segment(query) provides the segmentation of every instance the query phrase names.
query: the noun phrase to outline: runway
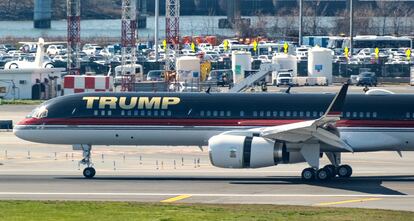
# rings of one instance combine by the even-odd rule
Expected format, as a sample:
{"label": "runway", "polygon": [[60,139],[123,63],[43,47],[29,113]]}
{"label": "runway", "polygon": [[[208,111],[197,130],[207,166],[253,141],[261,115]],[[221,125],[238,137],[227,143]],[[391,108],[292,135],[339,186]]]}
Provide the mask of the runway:
{"label": "runway", "polygon": [[264,204],[281,204],[319,206],[332,206],[391,209],[414,211],[414,176],[409,175],[372,177],[362,176],[355,177],[348,180],[335,180],[328,183],[303,183],[298,177],[290,176],[265,176],[259,173],[255,176],[223,175],[216,176],[212,175],[182,174],[165,175],[161,174],[147,175],[138,173],[134,176],[99,176],[95,179],[89,180],[84,179],[80,176],[48,175],[0,175],[0,199],[59,200],[98,200],[121,201],[158,202],[170,203],[174,202],[187,203],[221,203]]}

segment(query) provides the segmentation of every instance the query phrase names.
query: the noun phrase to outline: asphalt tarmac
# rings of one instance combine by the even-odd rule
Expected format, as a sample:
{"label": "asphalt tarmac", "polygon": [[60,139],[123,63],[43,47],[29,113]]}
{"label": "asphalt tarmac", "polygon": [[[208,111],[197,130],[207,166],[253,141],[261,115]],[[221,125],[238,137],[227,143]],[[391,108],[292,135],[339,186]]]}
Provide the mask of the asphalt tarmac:
{"label": "asphalt tarmac", "polygon": [[[81,151],[72,151],[71,146],[37,144],[26,142],[15,137],[11,132],[4,131],[0,133],[0,199],[59,200],[104,200],[175,203],[214,203],[279,204],[321,206],[375,208],[414,211],[414,152],[403,152],[402,159],[396,152],[383,152],[344,154],[342,162],[353,166],[354,176],[349,179],[337,179],[324,183],[305,183],[300,180],[300,173],[308,164],[283,165],[259,169],[221,169],[213,167],[208,160],[208,153],[195,147],[133,147],[115,146],[111,147],[97,146],[93,148],[93,158],[97,174],[95,179],[83,179],[82,168],[78,163],[81,158]],[[2,105],[0,109],[0,118],[18,120],[28,113],[34,106],[18,106]],[[328,163],[326,157],[321,160],[321,166]]]}

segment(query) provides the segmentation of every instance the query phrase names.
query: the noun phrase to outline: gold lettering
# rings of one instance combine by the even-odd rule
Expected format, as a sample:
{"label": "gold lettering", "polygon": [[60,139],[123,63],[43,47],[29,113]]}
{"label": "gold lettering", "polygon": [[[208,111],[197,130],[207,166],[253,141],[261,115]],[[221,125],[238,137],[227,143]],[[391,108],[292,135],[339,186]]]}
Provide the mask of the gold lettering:
{"label": "gold lettering", "polygon": [[88,109],[92,109],[93,107],[94,102],[95,100],[99,100],[99,97],[83,97],[83,100],[87,101],[86,102],[86,108]]}
{"label": "gold lettering", "polygon": [[136,108],[138,98],[136,97],[131,97],[130,101],[128,105],[126,103],[126,99],[128,98],[124,97],[120,97],[119,100],[119,105],[121,109],[124,109],[129,110],[134,108],[135,106]]}
{"label": "gold lettering", "polygon": [[171,105],[175,105],[179,103],[180,103],[180,98],[176,97],[164,97],[162,103],[162,109],[168,109],[168,106]]}
{"label": "gold lettering", "polygon": [[138,105],[138,109],[160,109],[161,101],[161,97],[154,97],[150,99],[149,97],[140,97],[139,100]]}
{"label": "gold lettering", "polygon": [[100,100],[99,107],[100,109],[104,109],[106,108],[104,107],[108,105],[110,109],[116,109],[116,103],[118,100],[118,98],[116,97],[101,97]]}

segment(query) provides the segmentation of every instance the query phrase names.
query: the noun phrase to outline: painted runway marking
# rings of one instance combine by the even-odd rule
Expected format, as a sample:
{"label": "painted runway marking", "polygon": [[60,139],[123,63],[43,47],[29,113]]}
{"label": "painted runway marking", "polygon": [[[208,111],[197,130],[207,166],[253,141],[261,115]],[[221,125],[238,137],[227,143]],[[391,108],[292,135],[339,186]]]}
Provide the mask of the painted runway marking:
{"label": "painted runway marking", "polygon": [[26,195],[31,196],[35,195],[42,196],[66,196],[84,196],[147,196],[160,196],[171,197],[185,195],[190,195],[194,197],[296,197],[347,197],[351,197],[374,198],[414,198],[414,195],[393,195],[371,194],[330,194],[267,194],[249,194],[215,193],[155,193],[123,192],[0,192],[0,196],[22,196]]}
{"label": "painted runway marking", "polygon": [[352,203],[357,203],[371,201],[375,201],[383,199],[381,198],[361,198],[363,199],[358,199],[348,200],[333,202],[320,203],[313,205],[316,206],[325,206],[336,205]]}
{"label": "painted runway marking", "polygon": [[188,198],[192,196],[193,195],[180,195],[175,197],[169,198],[165,200],[160,201],[160,202],[165,203],[169,203],[174,202]]}

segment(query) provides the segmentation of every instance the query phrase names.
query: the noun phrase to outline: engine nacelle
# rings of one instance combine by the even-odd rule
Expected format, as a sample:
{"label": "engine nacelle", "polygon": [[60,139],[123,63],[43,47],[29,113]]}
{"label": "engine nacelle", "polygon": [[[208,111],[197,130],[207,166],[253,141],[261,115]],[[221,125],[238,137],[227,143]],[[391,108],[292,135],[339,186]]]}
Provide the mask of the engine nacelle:
{"label": "engine nacelle", "polygon": [[[305,160],[300,152],[294,151],[289,152],[289,144],[282,142],[276,142],[273,140],[260,137],[252,137],[233,135],[218,135],[210,138],[209,141],[209,150],[210,160],[213,165],[217,167],[228,168],[256,168],[272,166],[279,164],[281,164],[305,162]],[[292,145],[292,150],[294,149]]]}

